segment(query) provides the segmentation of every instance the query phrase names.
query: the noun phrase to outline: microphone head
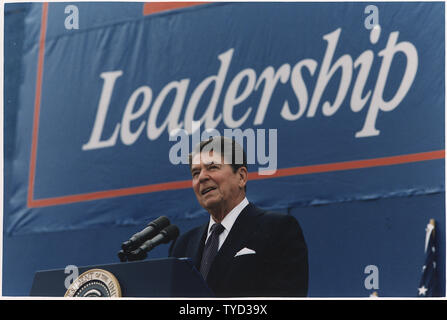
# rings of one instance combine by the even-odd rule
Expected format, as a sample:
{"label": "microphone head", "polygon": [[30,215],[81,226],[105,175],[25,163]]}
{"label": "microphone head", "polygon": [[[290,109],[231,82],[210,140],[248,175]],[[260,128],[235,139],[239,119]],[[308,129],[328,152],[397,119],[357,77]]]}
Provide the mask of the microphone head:
{"label": "microphone head", "polygon": [[127,260],[127,254],[122,250],[121,250],[118,252],[118,256],[121,262],[126,262]]}
{"label": "microphone head", "polygon": [[166,243],[177,238],[179,234],[179,230],[177,226],[175,225],[169,225],[160,232],[161,233],[165,235],[165,237],[163,243]]}
{"label": "microphone head", "polygon": [[130,252],[138,248],[141,244],[159,233],[163,228],[167,227],[170,223],[169,219],[165,216],[160,216],[160,217],[150,222],[146,228],[139,232],[133,235],[129,240],[124,242],[121,247],[125,252]]}
{"label": "microphone head", "polygon": [[165,216],[160,216],[160,217],[156,219],[150,223],[149,222],[148,226],[152,226],[157,229],[160,230],[168,226],[170,223],[169,219]]}

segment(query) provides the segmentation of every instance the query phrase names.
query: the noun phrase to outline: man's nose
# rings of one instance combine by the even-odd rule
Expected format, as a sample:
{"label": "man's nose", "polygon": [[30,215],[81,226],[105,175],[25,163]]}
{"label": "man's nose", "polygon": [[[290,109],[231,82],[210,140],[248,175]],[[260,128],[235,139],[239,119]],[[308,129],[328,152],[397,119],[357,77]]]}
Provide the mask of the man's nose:
{"label": "man's nose", "polygon": [[199,182],[201,183],[206,181],[209,180],[209,176],[207,170],[201,170],[199,176]]}

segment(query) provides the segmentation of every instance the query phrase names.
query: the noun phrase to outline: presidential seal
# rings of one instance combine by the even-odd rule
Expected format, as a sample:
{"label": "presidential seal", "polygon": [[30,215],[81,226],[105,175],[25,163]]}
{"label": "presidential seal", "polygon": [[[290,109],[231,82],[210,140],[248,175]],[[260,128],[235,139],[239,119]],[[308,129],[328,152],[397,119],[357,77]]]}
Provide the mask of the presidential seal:
{"label": "presidential seal", "polygon": [[105,270],[99,269],[92,269],[87,271],[82,274],[73,282],[65,293],[65,297],[121,297],[121,289],[119,283],[113,274]]}

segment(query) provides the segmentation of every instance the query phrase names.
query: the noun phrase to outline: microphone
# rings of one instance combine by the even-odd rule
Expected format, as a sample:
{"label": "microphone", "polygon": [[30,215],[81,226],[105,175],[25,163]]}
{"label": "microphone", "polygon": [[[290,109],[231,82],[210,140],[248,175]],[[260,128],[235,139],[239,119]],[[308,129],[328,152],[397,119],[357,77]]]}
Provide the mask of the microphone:
{"label": "microphone", "polygon": [[147,256],[147,252],[151,250],[158,245],[163,243],[167,243],[177,238],[179,234],[179,228],[175,225],[170,225],[165,228],[157,235],[150,240],[145,242],[137,249],[128,254],[128,260],[131,261],[144,260]]}
{"label": "microphone", "polygon": [[162,216],[149,223],[147,227],[141,231],[135,234],[127,241],[122,244],[122,248],[124,253],[128,253],[138,248],[141,244],[150,239],[159,233],[163,228],[167,227],[170,223],[169,218]]}
{"label": "microphone", "polygon": [[126,252],[122,250],[121,249],[118,253],[118,256],[121,262],[126,262],[127,260],[128,252]]}

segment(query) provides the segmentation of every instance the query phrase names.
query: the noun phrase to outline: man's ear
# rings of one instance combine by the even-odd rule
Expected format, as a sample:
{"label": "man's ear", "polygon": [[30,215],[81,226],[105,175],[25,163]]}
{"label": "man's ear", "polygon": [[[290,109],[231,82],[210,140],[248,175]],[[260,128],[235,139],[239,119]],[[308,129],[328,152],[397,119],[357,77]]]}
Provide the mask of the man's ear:
{"label": "man's ear", "polygon": [[248,172],[246,167],[240,167],[238,170],[238,174],[240,178],[239,186],[242,188],[244,188],[247,182],[248,178]]}

